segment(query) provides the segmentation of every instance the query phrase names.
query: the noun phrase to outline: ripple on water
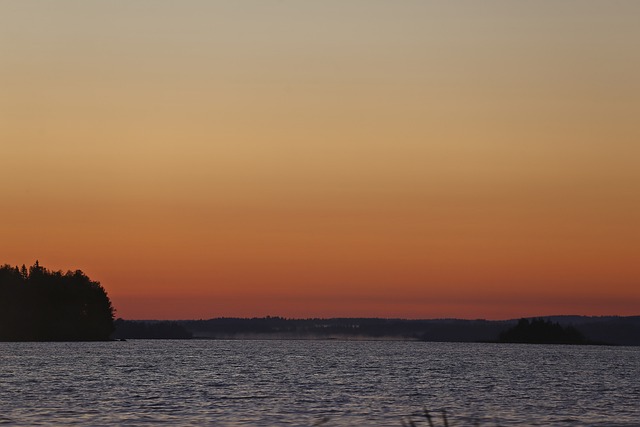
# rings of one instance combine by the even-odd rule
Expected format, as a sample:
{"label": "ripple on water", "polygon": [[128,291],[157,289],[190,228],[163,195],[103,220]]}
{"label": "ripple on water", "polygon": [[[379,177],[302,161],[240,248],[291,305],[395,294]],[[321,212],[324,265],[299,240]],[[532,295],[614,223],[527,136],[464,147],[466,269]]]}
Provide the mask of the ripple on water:
{"label": "ripple on water", "polygon": [[422,408],[427,407],[440,422],[440,410],[445,408],[453,425],[483,424],[490,425],[609,425],[626,426],[637,425],[640,418],[639,394],[640,348],[625,348],[398,342],[282,341],[158,341],[130,340],[126,342],[94,343],[0,343],[0,364],[2,371],[0,394],[0,424],[24,425],[177,425],[247,426],[302,425],[351,426],[359,425],[400,426],[403,419],[425,420]]}

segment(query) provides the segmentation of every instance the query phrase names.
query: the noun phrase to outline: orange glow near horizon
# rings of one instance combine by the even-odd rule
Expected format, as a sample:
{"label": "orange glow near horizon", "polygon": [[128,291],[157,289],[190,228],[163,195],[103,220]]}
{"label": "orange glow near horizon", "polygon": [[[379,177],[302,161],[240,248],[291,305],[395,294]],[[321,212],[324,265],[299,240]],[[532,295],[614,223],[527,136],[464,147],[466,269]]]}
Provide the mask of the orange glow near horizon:
{"label": "orange glow near horizon", "polygon": [[640,121],[639,3],[608,4],[591,0],[544,4],[403,2],[354,1],[298,2],[160,2],[144,0],[130,4],[56,2],[56,6],[11,0],[0,4],[0,183],[0,263],[31,264],[37,259],[48,269],[80,269],[105,286],[121,318],[188,319],[226,316],[460,318],[498,319],[553,314],[640,315]]}

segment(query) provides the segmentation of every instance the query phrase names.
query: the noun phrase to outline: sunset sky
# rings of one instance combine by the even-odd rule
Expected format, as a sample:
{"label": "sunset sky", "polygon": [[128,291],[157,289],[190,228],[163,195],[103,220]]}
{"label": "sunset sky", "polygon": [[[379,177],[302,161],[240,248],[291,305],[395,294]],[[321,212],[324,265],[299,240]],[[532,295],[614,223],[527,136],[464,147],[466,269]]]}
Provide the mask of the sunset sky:
{"label": "sunset sky", "polygon": [[228,316],[466,318],[495,319],[554,314],[640,315],[640,1],[412,1],[408,0],[50,1],[4,0],[0,10],[0,264],[41,264],[53,270],[80,269],[104,285],[120,317],[131,319],[180,319]]}

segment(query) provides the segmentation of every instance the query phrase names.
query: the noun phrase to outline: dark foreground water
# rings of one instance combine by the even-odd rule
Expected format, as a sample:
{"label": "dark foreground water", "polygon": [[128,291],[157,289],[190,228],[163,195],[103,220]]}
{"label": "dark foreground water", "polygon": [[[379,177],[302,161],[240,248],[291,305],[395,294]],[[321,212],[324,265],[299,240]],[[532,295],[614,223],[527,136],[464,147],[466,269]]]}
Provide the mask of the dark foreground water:
{"label": "dark foreground water", "polygon": [[[451,425],[598,425],[617,426],[640,425],[640,348],[399,342],[275,341],[161,341],[132,340],[125,342],[95,343],[0,343],[0,424],[19,425],[152,425],[273,426],[284,425],[307,426],[399,426],[410,417],[422,425],[428,425],[420,416],[423,406],[436,413],[445,408]],[[439,417],[435,425],[444,425]]]}

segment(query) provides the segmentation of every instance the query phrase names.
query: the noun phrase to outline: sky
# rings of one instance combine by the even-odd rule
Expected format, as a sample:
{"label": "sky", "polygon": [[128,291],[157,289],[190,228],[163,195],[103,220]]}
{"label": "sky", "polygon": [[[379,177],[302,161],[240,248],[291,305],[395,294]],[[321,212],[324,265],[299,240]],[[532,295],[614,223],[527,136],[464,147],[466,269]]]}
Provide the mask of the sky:
{"label": "sky", "polygon": [[501,319],[555,314],[640,315],[640,1],[434,1],[322,0],[136,1],[4,0],[0,4],[0,264],[40,264],[52,270],[80,269],[105,287],[117,311],[115,316],[130,319],[194,319],[226,316],[460,318]]}

